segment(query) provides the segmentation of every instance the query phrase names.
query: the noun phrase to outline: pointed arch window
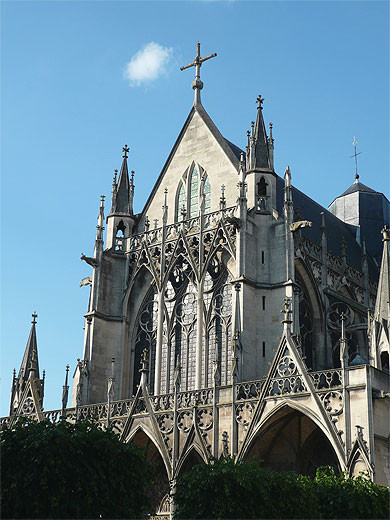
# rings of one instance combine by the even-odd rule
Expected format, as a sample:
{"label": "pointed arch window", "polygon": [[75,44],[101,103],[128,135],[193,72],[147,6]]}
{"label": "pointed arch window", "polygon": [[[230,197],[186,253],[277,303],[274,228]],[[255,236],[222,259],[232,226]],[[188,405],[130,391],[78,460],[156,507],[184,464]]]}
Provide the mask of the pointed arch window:
{"label": "pointed arch window", "polygon": [[211,206],[211,191],[210,182],[206,173],[197,165],[193,164],[191,168],[185,172],[182,179],[179,184],[177,191],[175,215],[176,222],[179,222],[183,220],[183,207],[187,218],[194,218],[198,216],[201,200],[204,195],[204,209],[205,213],[210,212]]}
{"label": "pointed arch window", "polygon": [[153,286],[147,295],[139,312],[137,320],[137,332],[135,342],[135,354],[134,377],[134,386],[133,391],[135,392],[140,379],[139,368],[141,360],[141,356],[144,349],[148,350],[149,366],[149,375],[148,379],[151,391],[153,393],[154,383],[155,355],[156,347],[157,324],[158,306],[156,286]]}
{"label": "pointed arch window", "polygon": [[195,165],[192,170],[190,178],[189,207],[189,217],[191,218],[196,217],[198,213],[199,201],[199,171],[197,166]]}
{"label": "pointed arch window", "polygon": [[182,208],[186,209],[186,196],[185,187],[182,181],[179,186],[178,194],[177,198],[176,215],[176,220],[178,221],[182,221],[183,219]]}
{"label": "pointed arch window", "polygon": [[205,213],[206,213],[210,212],[211,204],[211,192],[210,183],[208,177],[209,176],[206,176],[203,185],[203,191],[205,203]]}

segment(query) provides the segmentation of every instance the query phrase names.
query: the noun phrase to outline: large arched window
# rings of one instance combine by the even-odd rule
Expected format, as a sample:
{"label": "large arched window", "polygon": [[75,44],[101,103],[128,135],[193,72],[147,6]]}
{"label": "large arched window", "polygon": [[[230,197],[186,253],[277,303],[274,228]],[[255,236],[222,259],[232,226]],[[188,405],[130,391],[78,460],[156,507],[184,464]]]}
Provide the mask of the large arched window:
{"label": "large arched window", "polygon": [[195,165],[192,170],[190,177],[189,204],[189,217],[191,218],[196,217],[198,213],[199,191],[199,171],[197,166]]}
{"label": "large arched window", "polygon": [[207,175],[197,164],[193,164],[191,168],[185,172],[181,180],[177,189],[175,215],[175,219],[178,223],[184,219],[183,213],[185,213],[186,218],[194,218],[198,216],[200,206],[203,195],[204,197],[204,209],[205,213],[210,212],[211,206],[211,189],[209,180]]}
{"label": "large arched window", "polygon": [[149,381],[151,392],[153,392],[154,384],[155,355],[156,347],[157,322],[158,308],[157,293],[156,288],[154,285],[150,290],[145,299],[139,312],[136,325],[137,331],[135,342],[135,355],[134,378],[134,391],[135,391],[140,378],[139,369],[142,353],[145,348],[148,352],[149,364]]}

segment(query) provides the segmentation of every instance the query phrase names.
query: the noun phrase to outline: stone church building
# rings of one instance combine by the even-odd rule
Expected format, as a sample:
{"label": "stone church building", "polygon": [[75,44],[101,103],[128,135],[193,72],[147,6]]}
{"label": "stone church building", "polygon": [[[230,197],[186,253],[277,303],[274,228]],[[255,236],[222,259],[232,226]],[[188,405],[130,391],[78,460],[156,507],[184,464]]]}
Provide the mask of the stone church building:
{"label": "stone church building", "polygon": [[173,497],[177,475],[212,457],[231,456],[238,460],[260,457],[269,470],[292,470],[313,476],[318,466],[327,464],[352,476],[362,471],[379,484],[390,484],[389,429],[389,377],[390,203],[384,195],[361,183],[359,178],[342,194],[336,197],[327,210],[293,186],[289,167],[281,174],[274,171],[274,142],[271,123],[266,126],[261,95],[244,151],[223,137],[202,105],[200,71],[203,61],[199,48],[193,64],[195,71],[193,106],[141,213],[133,212],[134,174],[128,170],[128,147],[124,147],[121,167],[112,184],[112,201],[107,206],[102,196],[93,256],[82,256],[92,272],[81,284],[90,286],[83,350],[74,373],[71,408],[67,405],[69,385],[66,377],[62,410],[43,411],[43,380],[39,374],[35,316],[20,371],[13,379],[10,415],[2,424],[10,424],[16,415],[33,414],[40,420],[95,418],[116,430],[125,442],[133,441],[147,448],[148,458],[158,464],[160,479],[153,492],[157,515],[168,519],[174,507]]}

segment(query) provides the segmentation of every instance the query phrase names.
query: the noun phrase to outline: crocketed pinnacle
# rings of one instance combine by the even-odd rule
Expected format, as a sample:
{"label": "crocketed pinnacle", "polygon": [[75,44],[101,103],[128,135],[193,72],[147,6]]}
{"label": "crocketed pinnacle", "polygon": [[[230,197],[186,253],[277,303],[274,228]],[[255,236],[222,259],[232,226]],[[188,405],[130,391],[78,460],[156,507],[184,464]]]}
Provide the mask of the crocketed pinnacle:
{"label": "crocketed pinnacle", "polygon": [[36,323],[37,313],[32,314],[33,319],[31,328],[29,336],[20,368],[18,378],[20,382],[22,378],[25,382],[29,378],[31,371],[34,378],[39,379],[39,372],[38,353],[36,333]]}
{"label": "crocketed pinnacle", "polygon": [[111,210],[111,214],[117,213],[126,214],[131,214],[130,188],[130,184],[129,180],[127,159],[129,150],[126,144],[123,148],[123,159],[118,181],[115,188],[113,188],[115,191],[115,195],[113,198],[113,202]]}
{"label": "crocketed pinnacle", "polygon": [[272,168],[269,151],[269,146],[262,111],[262,106],[264,99],[259,95],[256,101],[258,105],[257,112],[257,116],[253,134],[255,148],[254,161],[254,169],[265,169],[272,170]]}

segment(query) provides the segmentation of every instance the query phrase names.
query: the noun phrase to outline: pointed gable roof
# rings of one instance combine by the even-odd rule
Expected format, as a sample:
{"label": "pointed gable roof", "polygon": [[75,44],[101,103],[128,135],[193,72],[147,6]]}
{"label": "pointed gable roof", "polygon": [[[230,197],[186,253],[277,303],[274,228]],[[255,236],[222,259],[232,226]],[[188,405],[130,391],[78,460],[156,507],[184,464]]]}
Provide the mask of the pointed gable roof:
{"label": "pointed gable roof", "polygon": [[148,198],[143,209],[143,213],[145,213],[149,206],[155,194],[158,189],[167,170],[195,114],[198,114],[213,136],[235,169],[239,172],[239,159],[241,150],[231,142],[224,138],[204,108],[202,104],[198,101],[191,109],[181,130],[169,155],[155,184],[153,189]]}

